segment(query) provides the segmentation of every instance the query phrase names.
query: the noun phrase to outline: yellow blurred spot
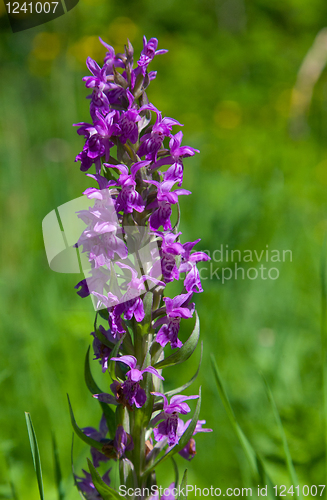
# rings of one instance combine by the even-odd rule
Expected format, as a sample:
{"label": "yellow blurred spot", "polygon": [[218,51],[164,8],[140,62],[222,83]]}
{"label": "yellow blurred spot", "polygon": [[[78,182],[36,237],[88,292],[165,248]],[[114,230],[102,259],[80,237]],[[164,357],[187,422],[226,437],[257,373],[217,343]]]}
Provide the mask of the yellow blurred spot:
{"label": "yellow blurred spot", "polygon": [[295,88],[294,88],[291,93],[290,115],[293,117],[296,117],[304,115],[307,111],[309,104],[310,104],[311,94],[306,93],[302,92]]}
{"label": "yellow blurred spot", "polygon": [[327,159],[326,159],[321,162],[315,167],[315,174],[318,181],[319,182],[324,184],[327,185]]}
{"label": "yellow blurred spot", "polygon": [[32,55],[37,59],[41,61],[51,61],[55,59],[58,55],[60,51],[60,40],[59,35],[55,33],[41,32],[36,35],[33,40],[33,46]]}
{"label": "yellow blurred spot", "polygon": [[98,36],[85,36],[78,41],[74,44],[68,49],[68,54],[73,56],[77,61],[85,66],[85,62],[88,56],[95,60],[101,62],[103,61],[105,53],[105,49],[99,40]]}
{"label": "yellow blurred spot", "polygon": [[126,17],[118,17],[109,25],[108,34],[112,44],[116,45],[120,52],[122,51],[124,46],[127,42],[127,37],[132,43],[138,34],[139,30],[137,25],[130,19]]}
{"label": "yellow blurred spot", "polygon": [[290,108],[291,101],[292,89],[287,89],[283,91],[282,91],[277,98],[275,105],[275,108],[278,113],[282,116],[286,118],[290,117],[289,116]]}
{"label": "yellow blurred spot", "polygon": [[242,115],[241,109],[238,103],[234,101],[221,101],[217,106],[214,115],[214,120],[217,125],[222,128],[227,129],[234,129],[238,127],[241,123]]}

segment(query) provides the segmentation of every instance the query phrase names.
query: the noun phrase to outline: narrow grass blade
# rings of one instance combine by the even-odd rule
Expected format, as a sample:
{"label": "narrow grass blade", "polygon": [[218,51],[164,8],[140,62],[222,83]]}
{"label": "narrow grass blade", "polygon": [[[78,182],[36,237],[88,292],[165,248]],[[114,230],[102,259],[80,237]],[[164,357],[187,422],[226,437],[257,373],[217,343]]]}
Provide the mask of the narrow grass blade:
{"label": "narrow grass blade", "polygon": [[[285,433],[280,417],[273,395],[268,383],[264,377],[263,377],[265,384],[268,398],[271,404],[276,422],[279,430],[286,459],[287,468],[293,485],[295,487],[299,484],[296,472],[293,463],[292,459],[288,445]],[[297,498],[302,499],[301,493],[300,492]]]}
{"label": "narrow grass blade", "polygon": [[44,500],[44,494],[42,476],[41,464],[39,451],[37,441],[36,435],[34,429],[31,418],[30,413],[26,412],[25,411],[25,415],[28,432],[31,450],[32,452],[33,461],[37,479],[39,491],[41,500]]}
{"label": "narrow grass blade", "polygon": [[[186,488],[187,486],[187,469],[185,469],[182,480],[180,488],[180,490],[178,490],[182,493],[178,496],[178,500],[187,500]],[[183,494],[183,491],[185,491],[185,494]]]}
{"label": "narrow grass blade", "polygon": [[60,500],[64,500],[65,496],[64,491],[63,482],[60,464],[59,455],[57,444],[54,433],[52,433],[52,441],[53,455],[54,461],[55,483],[56,481],[58,499]]}

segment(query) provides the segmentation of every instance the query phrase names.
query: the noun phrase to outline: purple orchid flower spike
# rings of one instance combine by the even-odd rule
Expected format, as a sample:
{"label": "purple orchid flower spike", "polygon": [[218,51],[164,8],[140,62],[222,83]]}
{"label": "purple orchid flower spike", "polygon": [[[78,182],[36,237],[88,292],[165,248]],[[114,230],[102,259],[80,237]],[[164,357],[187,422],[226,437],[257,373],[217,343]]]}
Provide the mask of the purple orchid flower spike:
{"label": "purple orchid flower spike", "polygon": [[149,366],[141,371],[137,365],[137,360],[134,356],[128,355],[123,356],[110,358],[117,362],[121,362],[129,366],[130,370],[126,374],[127,380],[118,388],[117,384],[113,384],[114,391],[119,397],[119,390],[121,389],[125,398],[131,408],[134,403],[136,407],[139,408],[143,406],[146,400],[146,395],[144,390],[140,387],[139,383],[143,378],[143,374],[147,372],[157,377],[162,380],[164,379],[154,367]]}
{"label": "purple orchid flower spike", "polygon": [[[85,174],[97,182],[97,187],[88,187],[83,194],[89,199],[88,210],[81,210],[76,214],[86,227],[74,247],[81,248],[91,270],[75,287],[80,297],[91,297],[96,309],[103,309],[96,315],[93,336],[94,359],[100,363],[103,373],[107,371],[111,358],[121,378],[112,381],[110,391],[93,395],[101,404],[111,428],[115,414],[116,435],[107,436],[107,424],[103,415],[98,430],[91,427],[84,428],[83,432],[100,443],[99,449],[90,448],[94,467],[110,459],[119,461],[119,470],[135,487],[147,484],[147,471],[157,460],[160,453],[167,453],[174,447],[189,428],[191,420],[184,423],[179,416],[190,413],[188,401],[199,397],[177,395],[168,400],[162,392],[151,392],[163,399],[154,401],[152,396],[147,402],[149,382],[153,391],[161,391],[163,377],[156,367],[166,368],[164,347],[168,344],[174,349],[183,345],[178,337],[181,320],[191,318],[195,310],[194,293],[203,291],[196,263],[210,259],[204,252],[193,252],[193,247],[198,241],[182,243],[181,234],[171,223],[173,205],[178,204],[179,196],[192,194],[182,187],[184,160],[200,151],[191,147],[182,145],[183,132],[173,132],[174,126],[182,126],[177,120],[163,115],[148,99],[147,88],[156,75],[155,71],[148,72],[148,66],[156,55],[166,53],[164,49],[158,50],[158,41],[155,37],[148,40],[144,37],[142,50],[137,65],[133,68],[134,48],[128,40],[124,52],[115,54],[115,49],[100,39],[106,50],[103,67],[89,57],[86,64],[91,74],[83,79],[90,91],[90,122],[76,123],[78,135],[84,139],[83,149],[76,157],[82,171],[87,172],[94,164],[95,172]],[[74,476],[80,492],[89,500],[102,498],[93,485],[91,474],[84,472],[84,477]],[[205,421],[199,420],[190,439],[179,454],[189,461],[196,454],[195,433],[212,431],[203,427]],[[178,296],[167,297],[166,284],[179,279],[183,273],[184,288]],[[177,493],[173,482],[160,500],[175,500]],[[119,342],[119,349],[112,359],[112,348]],[[158,500],[160,494],[155,494],[147,500]],[[103,481],[109,483],[108,472]],[[105,328],[102,321],[108,322]]]}
{"label": "purple orchid flower spike", "polygon": [[159,318],[154,325],[154,328],[161,326],[156,336],[155,340],[163,347],[170,342],[172,348],[180,348],[183,344],[178,338],[178,334],[180,326],[180,322],[182,318],[191,318],[195,309],[195,304],[189,302],[192,296],[193,292],[189,292],[186,294],[182,294],[172,299],[167,297],[163,298],[166,305],[166,317]]}
{"label": "purple orchid flower spike", "polygon": [[163,393],[153,392],[153,395],[162,397],[164,401],[163,406],[163,411],[153,418],[152,425],[159,423],[158,426],[153,429],[155,440],[160,441],[166,438],[168,439],[168,445],[173,446],[177,444],[179,440],[178,429],[178,414],[186,414],[191,411],[188,405],[185,401],[195,399],[196,399],[200,396],[188,396],[178,395],[171,397],[169,405],[167,398]]}

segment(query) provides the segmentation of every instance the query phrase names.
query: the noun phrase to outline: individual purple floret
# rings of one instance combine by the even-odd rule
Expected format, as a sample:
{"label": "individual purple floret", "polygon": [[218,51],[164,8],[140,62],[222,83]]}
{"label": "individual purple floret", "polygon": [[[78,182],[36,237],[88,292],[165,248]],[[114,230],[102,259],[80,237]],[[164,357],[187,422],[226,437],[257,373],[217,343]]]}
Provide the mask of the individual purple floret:
{"label": "individual purple floret", "polygon": [[114,48],[105,42],[99,37],[99,39],[102,44],[107,50],[107,52],[104,59],[104,67],[106,71],[106,74],[109,75],[113,74],[113,67],[118,68],[118,67],[123,68],[125,67],[123,62],[115,55],[115,51]]}
{"label": "individual purple floret", "polygon": [[145,180],[144,182],[155,185],[157,188],[157,195],[155,200],[145,207],[148,210],[154,210],[151,215],[149,221],[151,230],[158,230],[162,224],[164,231],[171,230],[172,228],[170,218],[172,212],[171,205],[178,203],[178,196],[191,194],[191,192],[184,189],[178,189],[172,192],[171,190],[177,181],[172,180],[160,182],[152,180],[151,181]]}
{"label": "individual purple floret", "polygon": [[[101,342],[94,331],[90,334],[94,337],[93,344],[94,355],[95,355],[94,359],[99,359],[102,366],[102,372],[104,373],[108,368],[108,361],[109,361],[112,349],[111,349],[106,345]],[[110,342],[114,345],[117,341],[112,334],[110,329],[106,330],[104,328],[101,324],[99,328],[100,333]]]}
{"label": "individual purple floret", "polygon": [[175,500],[175,496],[173,493],[173,492],[175,488],[175,482],[171,483],[169,487],[164,489],[164,492],[168,491],[170,493],[166,494],[165,493],[159,498],[159,490],[156,491],[155,494],[150,497],[149,500]]}
{"label": "individual purple floret", "polygon": [[165,49],[156,50],[158,45],[158,40],[155,38],[151,38],[147,43],[147,39],[144,35],[143,40],[143,49],[141,52],[140,58],[138,62],[137,61],[138,66],[142,68],[142,74],[145,75],[146,69],[150,62],[154,59],[155,55],[163,54],[169,52]]}
{"label": "individual purple floret", "polygon": [[145,291],[145,286],[144,284],[148,279],[157,285],[165,286],[165,283],[149,275],[143,275],[139,278],[136,270],[127,265],[117,261],[117,265],[123,269],[126,269],[130,271],[132,275],[132,280],[127,285],[127,290],[121,300],[121,303],[115,307],[115,314],[120,317],[123,313],[126,320],[130,320],[134,315],[136,322],[141,322],[144,318],[145,313],[144,312],[143,301],[140,296],[143,290]]}
{"label": "individual purple floret", "polygon": [[195,245],[201,240],[199,239],[195,241],[183,244],[184,252],[182,256],[182,261],[179,269],[180,273],[187,273],[184,281],[184,285],[187,291],[197,292],[201,292],[203,291],[199,274],[199,272],[196,266],[196,263],[202,261],[209,261],[210,257],[206,253],[202,252],[195,252],[191,255],[191,251]]}
{"label": "individual purple floret", "polygon": [[146,394],[143,388],[140,387],[139,383],[143,378],[143,374],[147,372],[152,374],[162,380],[164,379],[154,367],[149,366],[141,371],[137,366],[137,360],[134,356],[126,355],[124,356],[111,358],[111,360],[124,363],[129,366],[130,370],[126,374],[127,380],[121,384],[113,383],[112,388],[118,397],[117,399],[120,403],[120,390],[122,391],[123,395],[131,408],[134,403],[137,408],[142,407],[146,401]]}
{"label": "individual purple floret", "polygon": [[150,161],[141,161],[134,164],[130,174],[127,166],[122,164],[118,165],[104,164],[107,168],[117,168],[121,173],[117,181],[113,181],[115,185],[120,187],[121,189],[116,199],[115,204],[116,212],[132,213],[134,209],[138,212],[142,212],[145,207],[145,202],[140,194],[135,190],[136,185],[135,176],[138,170],[143,167],[149,165]]}
{"label": "individual purple floret", "polygon": [[[83,494],[87,500],[97,500],[102,499],[101,495],[98,492],[94,486],[91,474],[83,469],[82,470],[85,477],[81,477],[74,475],[76,483],[78,488]],[[109,487],[110,481],[109,474],[111,470],[110,468],[102,477],[102,479]]]}
{"label": "individual purple floret", "polygon": [[117,428],[113,444],[117,454],[118,459],[125,455],[125,452],[131,451],[134,447],[134,445],[130,435],[126,433],[122,425],[121,425]]}
{"label": "individual purple floret", "polygon": [[161,325],[162,325],[157,334],[155,340],[163,347],[170,342],[172,348],[180,348],[183,344],[178,338],[178,334],[180,326],[180,322],[182,318],[188,318],[192,317],[195,307],[194,303],[190,303],[193,292],[188,292],[190,293],[178,295],[173,299],[166,297],[163,299],[166,305],[166,312],[167,316],[158,319],[154,325],[154,329]]}
{"label": "individual purple floret", "polygon": [[[83,433],[87,436],[99,442],[106,442],[106,436],[108,432],[108,428],[104,414],[103,413],[99,426],[99,431],[92,427],[88,427],[82,428]],[[92,460],[94,467],[98,467],[101,461],[106,462],[109,460],[106,456],[97,449],[91,446],[91,452]]]}
{"label": "individual purple floret", "polygon": [[160,441],[167,438],[169,446],[173,446],[178,443],[179,439],[178,430],[178,414],[186,414],[191,411],[187,403],[184,402],[187,400],[196,399],[200,396],[189,396],[177,395],[172,397],[169,404],[165,395],[158,392],[151,393],[156,396],[161,396],[164,400],[163,407],[163,411],[153,418],[152,425],[155,425],[160,422],[153,430],[156,441]]}
{"label": "individual purple floret", "polygon": [[188,146],[181,146],[182,136],[183,138],[183,134],[180,130],[176,135],[172,135],[169,144],[170,151],[168,156],[161,158],[152,165],[151,169],[157,169],[162,166],[167,165],[171,165],[165,173],[164,176],[164,180],[172,180],[177,181],[181,187],[183,179],[183,158],[193,156],[197,151],[199,154],[199,150],[192,148]]}
{"label": "individual purple floret", "polygon": [[152,127],[150,132],[146,134],[141,137],[141,144],[139,148],[137,153],[140,158],[145,155],[147,160],[157,161],[157,155],[162,145],[164,138],[170,136],[172,129],[174,125],[182,126],[177,120],[167,117],[162,118],[161,112],[151,104],[148,104],[141,107],[139,111],[147,110],[154,111],[157,115],[156,121]]}
{"label": "individual purple floret", "polygon": [[[188,460],[192,459],[196,453],[196,443],[193,437],[192,437],[185,446],[179,453],[182,457]],[[179,418],[178,424],[177,435],[181,437],[187,429],[191,421],[191,419],[185,423]],[[207,422],[204,420],[198,420],[194,431],[193,436],[200,432],[212,432],[212,429],[205,428],[201,427]]]}
{"label": "individual purple floret", "polygon": [[167,233],[155,232],[162,237],[162,242],[160,250],[161,266],[163,278],[167,283],[173,281],[174,279],[179,280],[179,271],[175,261],[176,256],[181,255],[185,252],[182,244],[175,241],[182,233],[180,232],[175,234],[173,233]]}

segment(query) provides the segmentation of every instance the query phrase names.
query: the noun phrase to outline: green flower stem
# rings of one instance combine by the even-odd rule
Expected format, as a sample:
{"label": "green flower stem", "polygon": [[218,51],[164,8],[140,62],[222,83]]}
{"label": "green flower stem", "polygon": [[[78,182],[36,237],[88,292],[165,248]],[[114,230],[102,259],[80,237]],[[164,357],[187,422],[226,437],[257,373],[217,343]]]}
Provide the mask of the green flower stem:
{"label": "green flower stem", "polygon": [[132,415],[131,422],[131,431],[134,444],[133,455],[133,462],[135,470],[137,481],[137,487],[142,487],[142,481],[141,477],[144,469],[145,455],[145,440],[144,417],[142,408],[138,409],[135,409]]}

